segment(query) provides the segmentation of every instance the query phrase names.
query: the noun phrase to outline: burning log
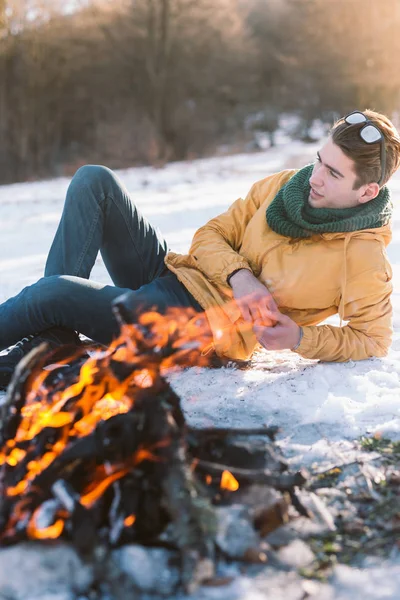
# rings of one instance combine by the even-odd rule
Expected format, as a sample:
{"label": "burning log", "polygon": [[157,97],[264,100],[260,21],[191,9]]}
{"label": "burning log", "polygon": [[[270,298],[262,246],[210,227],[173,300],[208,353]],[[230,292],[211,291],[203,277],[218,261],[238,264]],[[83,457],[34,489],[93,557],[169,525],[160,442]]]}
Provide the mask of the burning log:
{"label": "burning log", "polygon": [[[65,359],[63,365],[54,365],[45,372],[42,368],[48,358],[46,346],[38,347],[20,363],[12,380],[1,413],[0,438],[0,543],[8,544],[27,539],[55,539],[61,536],[71,540],[80,551],[91,556],[99,545],[111,548],[125,543],[158,544],[167,527],[171,531],[170,542],[180,551],[182,584],[190,592],[197,584],[214,576],[217,524],[214,505],[223,502],[239,488],[256,482],[287,491],[295,498],[295,487],[303,485],[307,477],[303,473],[285,474],[286,464],[260,436],[274,438],[277,428],[250,430],[209,429],[201,430],[187,427],[178,397],[162,374],[165,370],[178,365],[207,364],[207,358],[201,355],[201,348],[208,340],[202,316],[179,310],[163,317],[154,313],[143,315],[137,325],[127,325],[116,308],[121,325],[121,337],[103,351],[95,351],[89,358],[79,355]],[[247,438],[257,436],[249,446]]]}

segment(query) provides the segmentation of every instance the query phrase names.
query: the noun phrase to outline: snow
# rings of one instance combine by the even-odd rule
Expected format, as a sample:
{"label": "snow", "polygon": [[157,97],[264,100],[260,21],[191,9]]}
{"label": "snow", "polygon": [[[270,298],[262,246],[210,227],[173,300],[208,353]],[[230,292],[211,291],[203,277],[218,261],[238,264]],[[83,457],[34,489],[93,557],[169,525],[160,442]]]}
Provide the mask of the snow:
{"label": "snow", "polygon": [[[249,426],[278,425],[282,430],[279,440],[282,450],[293,466],[306,465],[322,468],[353,461],[356,451],[353,441],[360,436],[379,432],[391,438],[400,439],[400,207],[395,205],[400,197],[400,175],[396,175],[390,185],[395,206],[393,241],[387,251],[393,266],[394,342],[387,358],[341,364],[323,363],[304,359],[288,351],[263,353],[256,359],[254,368],[246,371],[231,369],[211,370],[195,368],[171,375],[171,382],[182,399],[188,420],[197,425]],[[174,251],[186,252],[194,231],[209,219],[225,210],[237,198],[245,195],[255,181],[283,168],[300,167],[312,161],[320,145],[280,140],[278,146],[259,153],[220,157],[181,163],[172,163],[161,169],[147,167],[119,171],[118,174],[145,215],[161,230]],[[45,259],[57,226],[69,180],[61,178],[52,180],[0,186],[0,303],[42,276]],[[336,569],[332,584],[336,591],[334,596],[326,589],[326,598],[364,599],[367,586],[374,598],[400,598],[399,560],[393,562],[368,564],[362,569],[341,566]],[[241,598],[269,597],[252,578],[239,577],[234,585]],[[200,591],[197,598],[228,598],[231,587]],[[91,277],[102,282],[111,282],[99,256]],[[286,590],[285,600],[301,598],[297,584],[292,595]],[[281,597],[277,590],[274,599]]]}

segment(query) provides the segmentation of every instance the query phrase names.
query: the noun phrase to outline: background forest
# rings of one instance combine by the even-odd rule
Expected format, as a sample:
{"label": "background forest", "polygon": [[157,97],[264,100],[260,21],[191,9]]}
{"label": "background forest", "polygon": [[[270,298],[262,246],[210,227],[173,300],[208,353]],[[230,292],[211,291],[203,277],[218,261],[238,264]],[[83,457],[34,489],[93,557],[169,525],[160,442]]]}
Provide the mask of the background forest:
{"label": "background forest", "polygon": [[198,0],[76,0],[0,0],[0,183],[71,174],[83,163],[102,163],[114,168],[145,164],[162,165],[168,161],[194,158],[229,151],[250,150],[255,131],[266,132],[272,144],[281,114],[297,115],[297,137],[308,140],[314,119],[331,124],[335,117],[355,109],[368,107],[388,113],[398,125],[397,112],[400,106],[400,70],[396,68],[400,47],[400,0]]}

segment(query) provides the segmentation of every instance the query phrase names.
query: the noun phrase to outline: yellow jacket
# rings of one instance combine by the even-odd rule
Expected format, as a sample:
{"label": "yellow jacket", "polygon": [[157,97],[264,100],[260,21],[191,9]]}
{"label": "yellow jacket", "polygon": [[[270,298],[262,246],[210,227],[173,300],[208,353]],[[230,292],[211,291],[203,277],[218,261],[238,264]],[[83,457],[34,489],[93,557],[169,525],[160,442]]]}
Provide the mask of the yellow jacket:
{"label": "yellow jacket", "polygon": [[[271,292],[281,312],[287,315],[303,328],[304,335],[296,352],[306,358],[336,361],[357,360],[386,355],[391,342],[391,269],[384,249],[392,239],[390,226],[345,233],[326,233],[318,239],[292,240],[271,230],[266,221],[266,209],[280,188],[297,171],[285,170],[255,183],[244,200],[240,198],[224,213],[210,221],[196,232],[188,255],[169,253],[164,261],[206,311],[213,335],[215,349],[219,355],[242,360],[250,357],[258,343],[250,327],[242,320],[240,310],[233,300],[232,289],[227,283],[227,278],[235,269],[248,268]],[[317,324],[337,313],[348,324],[341,327]]]}

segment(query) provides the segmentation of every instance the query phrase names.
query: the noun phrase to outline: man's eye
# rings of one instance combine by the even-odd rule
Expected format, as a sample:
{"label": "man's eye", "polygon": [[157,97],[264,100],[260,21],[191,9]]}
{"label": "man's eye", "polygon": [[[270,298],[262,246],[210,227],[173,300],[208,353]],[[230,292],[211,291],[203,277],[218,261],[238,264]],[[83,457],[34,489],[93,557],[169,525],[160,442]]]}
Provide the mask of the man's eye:
{"label": "man's eye", "polygon": [[317,162],[321,162],[321,160],[319,156],[317,154],[316,159]]}
{"label": "man's eye", "polygon": [[331,177],[338,178],[337,174],[335,172],[331,171],[330,170],[330,174],[333,176]]}

